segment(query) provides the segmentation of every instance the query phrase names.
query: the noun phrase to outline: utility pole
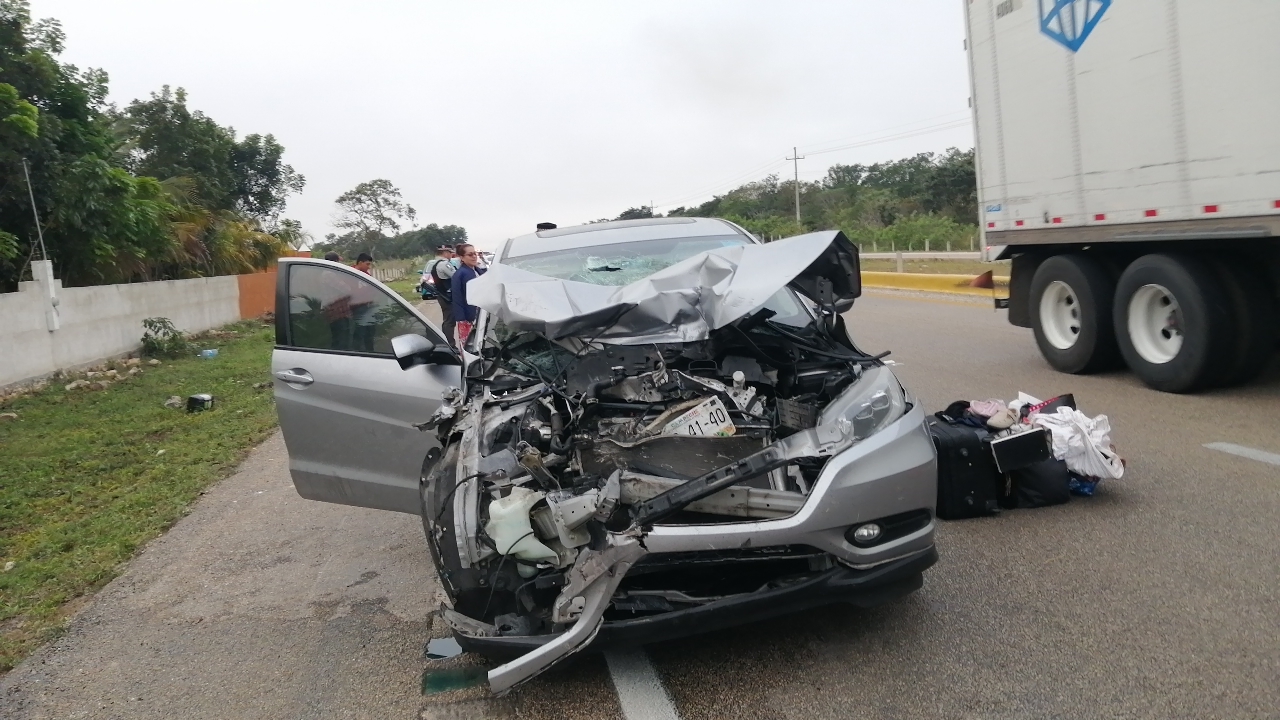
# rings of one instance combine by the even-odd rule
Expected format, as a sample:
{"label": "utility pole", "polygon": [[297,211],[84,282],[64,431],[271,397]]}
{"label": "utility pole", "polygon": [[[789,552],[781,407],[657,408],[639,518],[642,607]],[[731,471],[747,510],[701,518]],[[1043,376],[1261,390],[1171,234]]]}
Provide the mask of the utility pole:
{"label": "utility pole", "polygon": [[26,182],[28,187],[30,200],[37,230],[42,260],[48,260],[47,253],[43,238],[42,229],[38,212],[35,201],[33,188],[31,183],[27,159],[24,157],[22,161]]}
{"label": "utility pole", "polygon": [[798,159],[804,159],[804,156],[799,156],[796,147],[793,146],[793,156],[785,159],[793,161],[795,176],[795,213],[797,225],[801,224],[800,203],[800,198],[798,178]]}

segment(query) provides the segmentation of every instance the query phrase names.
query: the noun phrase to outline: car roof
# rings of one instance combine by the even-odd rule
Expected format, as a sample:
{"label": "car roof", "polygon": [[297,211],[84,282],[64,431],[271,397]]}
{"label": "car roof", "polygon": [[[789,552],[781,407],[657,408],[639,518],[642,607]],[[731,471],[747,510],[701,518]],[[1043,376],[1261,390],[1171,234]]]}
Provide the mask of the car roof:
{"label": "car roof", "polygon": [[508,240],[501,254],[503,259],[554,251],[657,239],[734,235],[741,235],[749,242],[751,237],[732,223],[716,218],[697,218],[675,217],[671,218],[651,218],[588,224],[540,231]]}

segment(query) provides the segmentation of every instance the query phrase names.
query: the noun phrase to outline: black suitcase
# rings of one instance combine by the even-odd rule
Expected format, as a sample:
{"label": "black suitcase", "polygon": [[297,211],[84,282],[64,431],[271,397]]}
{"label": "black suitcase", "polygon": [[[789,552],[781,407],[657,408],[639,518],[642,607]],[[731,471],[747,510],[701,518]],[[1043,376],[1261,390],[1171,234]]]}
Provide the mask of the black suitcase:
{"label": "black suitcase", "polygon": [[929,431],[937,450],[938,474],[937,517],[948,520],[978,517],[997,513],[1007,503],[1011,488],[997,468],[990,446],[990,434],[985,430],[958,423],[949,423],[936,417],[929,417],[928,422]]}

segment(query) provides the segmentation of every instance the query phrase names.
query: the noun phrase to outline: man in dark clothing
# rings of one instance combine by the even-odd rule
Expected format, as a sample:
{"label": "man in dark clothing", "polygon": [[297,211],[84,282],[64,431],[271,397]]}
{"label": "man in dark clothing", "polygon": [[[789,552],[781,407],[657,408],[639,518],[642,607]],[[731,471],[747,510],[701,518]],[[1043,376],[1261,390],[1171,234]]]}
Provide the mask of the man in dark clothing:
{"label": "man in dark clothing", "polygon": [[487,271],[479,266],[479,253],[472,244],[462,243],[455,249],[462,264],[453,275],[452,284],[453,314],[456,322],[459,345],[465,345],[477,316],[480,308],[467,304],[466,283]]}
{"label": "man in dark clothing", "polygon": [[457,342],[455,337],[456,327],[452,302],[452,279],[457,270],[451,262],[452,248],[448,246],[440,246],[436,252],[436,256],[426,267],[425,272],[432,278],[437,294],[436,298],[441,310],[442,322],[442,328],[450,345],[457,347]]}
{"label": "man in dark clothing", "polygon": [[[353,337],[356,351],[373,352],[377,321],[375,315],[376,305],[375,298],[371,292],[371,288],[367,283],[359,282],[358,287],[357,297],[353,298],[352,307],[353,318],[355,323]],[[374,260],[368,252],[363,252],[358,255],[353,267],[357,270],[371,276],[371,271]]]}

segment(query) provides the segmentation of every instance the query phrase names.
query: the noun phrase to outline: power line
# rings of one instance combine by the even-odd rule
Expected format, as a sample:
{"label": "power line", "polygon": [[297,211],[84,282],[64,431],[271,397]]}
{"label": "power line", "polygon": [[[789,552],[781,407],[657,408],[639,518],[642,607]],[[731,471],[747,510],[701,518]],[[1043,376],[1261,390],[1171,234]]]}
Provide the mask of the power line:
{"label": "power line", "polygon": [[[865,138],[878,136],[884,133],[900,132],[906,132],[913,126],[929,123],[930,125],[943,124],[971,119],[970,111],[961,111],[948,113],[859,133],[855,135],[811,143],[808,147],[817,150],[833,144],[844,144],[849,142],[860,141]],[[806,152],[810,152],[808,148]]]}
{"label": "power line", "polygon": [[919,136],[950,129],[956,129],[968,126],[971,122],[967,120],[954,121],[924,128],[880,137],[865,141],[853,143],[826,149],[806,151],[813,155],[826,154],[843,150],[879,144],[896,140]]}
{"label": "power line", "polygon": [[[813,144],[818,149],[805,151],[807,155],[826,154],[843,150],[874,145],[951,129],[955,129],[969,125],[971,121],[966,112],[964,118],[884,135],[878,134],[908,127],[939,118],[954,116],[959,113],[949,113],[853,136],[848,139],[869,137],[869,139],[828,148],[822,147],[831,142],[841,142],[840,139]],[[771,161],[730,178],[688,193],[678,198],[654,205],[653,208],[674,206],[703,196],[714,191],[775,168],[791,158],[780,161]]]}
{"label": "power line", "polygon": [[680,198],[658,204],[656,207],[665,207],[675,205],[696,198],[701,197],[708,193],[723,187],[734,184],[745,178],[755,176],[762,172],[765,172],[783,164],[784,161],[774,160],[735,176],[731,179],[721,181],[713,185],[707,186],[695,192],[691,192]]}

